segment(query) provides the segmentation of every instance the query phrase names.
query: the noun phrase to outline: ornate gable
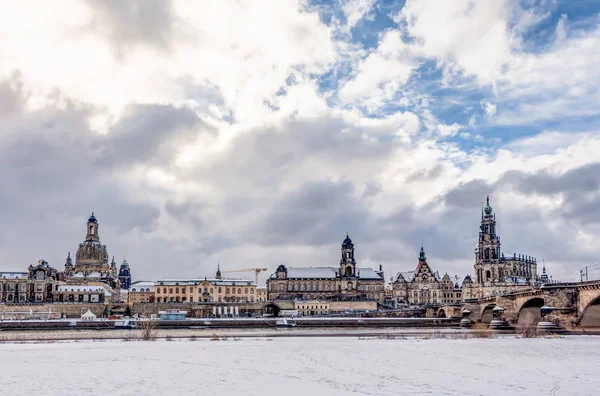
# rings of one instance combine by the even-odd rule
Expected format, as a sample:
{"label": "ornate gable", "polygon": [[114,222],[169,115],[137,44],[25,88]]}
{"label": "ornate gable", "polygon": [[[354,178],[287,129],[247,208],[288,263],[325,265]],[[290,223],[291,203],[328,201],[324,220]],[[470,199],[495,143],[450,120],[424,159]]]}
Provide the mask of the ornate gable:
{"label": "ornate gable", "polygon": [[431,269],[427,263],[424,251],[422,246],[420,254],[419,262],[415,271],[415,275],[411,283],[417,282],[428,283],[434,282],[438,282],[436,275]]}

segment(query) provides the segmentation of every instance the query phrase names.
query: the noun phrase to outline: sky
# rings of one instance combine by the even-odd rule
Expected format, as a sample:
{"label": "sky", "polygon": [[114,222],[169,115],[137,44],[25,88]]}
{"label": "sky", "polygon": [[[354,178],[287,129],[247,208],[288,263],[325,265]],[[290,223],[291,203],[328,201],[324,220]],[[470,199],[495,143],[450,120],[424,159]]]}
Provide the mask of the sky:
{"label": "sky", "polygon": [[[489,194],[504,252],[535,256],[556,280],[579,280],[580,269],[600,263],[600,2],[588,0],[321,1],[262,0],[205,2],[178,0],[60,0],[49,2],[0,0],[0,238],[0,271],[22,271],[42,257],[59,270],[84,239],[86,222],[93,209],[99,222],[99,236],[117,262],[128,259],[134,279],[212,277],[219,262],[222,271],[258,267],[274,271],[277,266],[337,266],[346,231],[354,241],[359,267],[383,267],[387,277],[416,268],[421,245],[432,268],[450,276],[472,274],[482,203]],[[230,276],[253,278],[253,273],[237,273]]]}

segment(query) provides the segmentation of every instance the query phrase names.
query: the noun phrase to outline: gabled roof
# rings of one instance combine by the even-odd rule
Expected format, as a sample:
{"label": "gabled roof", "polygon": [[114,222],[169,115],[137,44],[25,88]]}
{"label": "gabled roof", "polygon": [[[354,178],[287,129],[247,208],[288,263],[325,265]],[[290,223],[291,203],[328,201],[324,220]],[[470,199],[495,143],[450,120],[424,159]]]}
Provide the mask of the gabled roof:
{"label": "gabled roof", "polygon": [[411,282],[413,279],[415,275],[415,271],[409,271],[405,272],[398,272],[394,280],[394,282],[399,281],[397,280],[401,277],[407,282]]}

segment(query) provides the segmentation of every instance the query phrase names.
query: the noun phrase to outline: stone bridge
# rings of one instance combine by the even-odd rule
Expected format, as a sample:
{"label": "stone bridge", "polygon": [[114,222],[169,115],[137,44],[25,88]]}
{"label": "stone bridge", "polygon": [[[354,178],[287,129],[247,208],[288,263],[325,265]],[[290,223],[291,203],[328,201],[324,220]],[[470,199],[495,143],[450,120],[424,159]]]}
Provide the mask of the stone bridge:
{"label": "stone bridge", "polygon": [[600,281],[595,281],[572,283],[560,283],[545,285],[538,289],[482,299],[475,301],[468,301],[461,304],[460,308],[456,305],[448,305],[440,307],[437,316],[456,317],[466,308],[471,312],[469,319],[474,322],[490,323],[492,317],[492,309],[497,306],[504,309],[503,316],[511,325],[531,321],[539,322],[541,318],[541,307],[553,308],[547,320],[560,322],[562,326],[569,328],[577,327],[600,328]]}

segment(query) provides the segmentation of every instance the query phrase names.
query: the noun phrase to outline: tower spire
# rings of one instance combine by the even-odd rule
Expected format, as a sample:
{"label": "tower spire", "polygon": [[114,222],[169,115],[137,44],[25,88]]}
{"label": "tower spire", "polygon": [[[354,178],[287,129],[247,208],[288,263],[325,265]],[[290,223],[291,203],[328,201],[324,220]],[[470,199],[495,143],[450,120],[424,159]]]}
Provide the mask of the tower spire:
{"label": "tower spire", "polygon": [[220,263],[218,260],[218,266],[217,271],[215,277],[217,279],[222,279],[222,275],[220,269]]}

